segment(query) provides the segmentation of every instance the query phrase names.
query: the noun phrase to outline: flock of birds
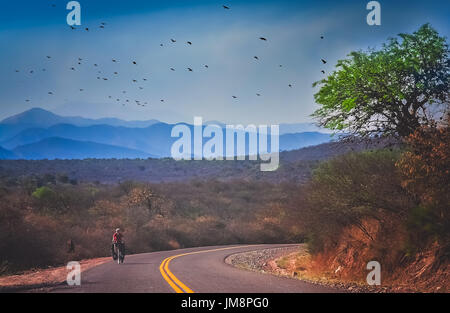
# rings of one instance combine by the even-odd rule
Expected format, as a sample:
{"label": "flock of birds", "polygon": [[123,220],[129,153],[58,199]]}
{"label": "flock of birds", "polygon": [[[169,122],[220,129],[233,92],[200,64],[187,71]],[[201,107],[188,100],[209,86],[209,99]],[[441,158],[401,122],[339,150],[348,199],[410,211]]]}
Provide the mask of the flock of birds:
{"label": "flock of birds", "polygon": [[[119,98],[113,97],[111,94],[106,97],[111,100],[115,98],[115,102],[122,102],[123,107],[127,103],[134,102],[136,105],[144,107],[148,105],[148,101],[138,100],[130,100],[125,97],[124,102]],[[95,63],[91,65],[97,69],[97,74],[96,79],[100,81],[108,81],[110,78],[104,76],[102,70],[99,69],[99,64]],[[136,84],[141,81],[145,82],[149,80],[146,78],[139,79],[132,79],[132,83]],[[76,62],[80,67],[83,63],[84,59],[78,56]],[[101,22],[98,28],[103,29],[107,26],[107,22]],[[138,66],[137,61],[133,60],[130,65],[133,66]],[[175,44],[178,40],[171,38],[169,43]],[[264,37],[259,37],[259,40],[266,42],[269,40]],[[72,71],[76,71],[78,67],[73,66],[69,68]],[[230,6],[222,5],[223,9],[230,10]],[[112,76],[116,77],[120,74],[116,71],[114,71]],[[55,93],[52,91],[48,91],[48,96],[53,96]],[[253,58],[257,61],[261,60],[256,54]],[[190,72],[194,71],[190,66],[185,69]],[[193,45],[192,41],[186,41],[186,45]],[[89,27],[84,27],[84,31],[88,32],[90,31]],[[113,58],[111,61],[113,63],[118,63],[118,60]],[[29,70],[29,74],[34,74],[36,70]],[[69,26],[73,30],[77,30],[78,28],[74,26]],[[51,60],[53,56],[47,55],[47,60]],[[322,58],[321,61],[325,65],[328,62]],[[292,83],[288,84],[288,88],[293,88],[293,84]],[[239,98],[235,95],[230,96],[234,99],[238,99]],[[138,86],[139,91],[145,88],[142,86]],[[123,95],[127,94],[127,90],[123,90],[122,93]],[[204,68],[208,69],[210,67],[206,64],[204,64]],[[170,71],[175,71],[177,70],[171,66]],[[14,72],[18,73],[21,71],[17,68]],[[260,97],[262,93],[256,93],[256,96]],[[43,73],[47,71],[46,68],[42,68]],[[83,88],[79,88],[80,93],[84,91]],[[25,102],[31,102],[31,99],[26,99]],[[164,47],[164,43],[160,43],[160,47]],[[165,102],[165,99],[160,99],[160,102]],[[51,7],[56,7],[56,5],[52,3]],[[281,68],[284,66],[280,63],[279,67]],[[319,39],[324,39],[323,34]],[[321,70],[322,73],[325,74],[325,70]]]}

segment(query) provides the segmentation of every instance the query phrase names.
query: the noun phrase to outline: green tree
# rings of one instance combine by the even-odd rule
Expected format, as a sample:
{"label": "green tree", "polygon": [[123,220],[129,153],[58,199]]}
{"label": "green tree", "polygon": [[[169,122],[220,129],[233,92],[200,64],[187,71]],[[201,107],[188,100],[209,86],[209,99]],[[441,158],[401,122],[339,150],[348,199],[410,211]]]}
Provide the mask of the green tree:
{"label": "green tree", "polygon": [[337,70],[325,79],[314,83],[313,87],[320,86],[320,90],[315,95],[315,101],[322,106],[312,115],[317,118],[321,126],[337,131],[343,131],[364,137],[370,136],[374,134],[391,135],[405,137],[412,133],[421,125],[428,124],[442,107],[448,108],[449,99],[450,71],[449,50],[445,38],[440,36],[429,24],[425,24],[417,31],[412,34],[400,34],[398,38],[391,38],[378,50],[351,52],[348,59],[338,61]]}
{"label": "green tree", "polygon": [[[43,186],[38,188],[32,193],[32,197],[36,199],[36,203],[40,210],[46,210],[49,212],[58,213],[62,213],[66,212],[69,208],[68,203],[70,193],[66,194],[60,190],[55,190],[47,186]],[[82,201],[78,198],[78,202]]]}
{"label": "green tree", "polygon": [[32,194],[33,197],[40,200],[46,201],[50,201],[56,198],[56,193],[50,188],[46,186],[44,186],[36,189]]}

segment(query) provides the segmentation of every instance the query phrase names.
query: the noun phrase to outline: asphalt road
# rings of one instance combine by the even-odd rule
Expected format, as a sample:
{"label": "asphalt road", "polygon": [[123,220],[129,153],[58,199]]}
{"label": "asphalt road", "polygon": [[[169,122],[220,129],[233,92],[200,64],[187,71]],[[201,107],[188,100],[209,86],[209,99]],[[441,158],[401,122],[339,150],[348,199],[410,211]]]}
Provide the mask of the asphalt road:
{"label": "asphalt road", "polygon": [[207,293],[270,293],[337,292],[338,290],[305,282],[299,280],[286,278],[239,269],[225,263],[224,259],[229,255],[234,253],[286,246],[287,245],[263,245],[241,246],[235,245],[233,246],[219,246],[184,249],[133,255],[127,256],[124,263],[120,265],[112,261],[87,270],[81,274],[81,286],[68,286],[62,285],[51,289],[50,292],[65,293],[95,293],[99,292],[114,293],[134,292],[141,293],[163,293],[184,292]]}

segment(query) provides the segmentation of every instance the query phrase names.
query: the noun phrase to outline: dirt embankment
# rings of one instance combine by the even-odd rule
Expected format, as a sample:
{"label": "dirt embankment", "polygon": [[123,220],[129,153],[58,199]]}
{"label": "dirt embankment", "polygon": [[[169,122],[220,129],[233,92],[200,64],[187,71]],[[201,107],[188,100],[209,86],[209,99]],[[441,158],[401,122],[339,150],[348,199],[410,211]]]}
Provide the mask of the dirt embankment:
{"label": "dirt embankment", "polygon": [[[5,276],[0,276],[0,292],[15,292],[54,286],[65,282],[69,271],[64,265],[60,267],[54,267],[43,269],[37,269],[28,271],[21,274]],[[93,259],[83,260],[79,261],[81,268],[81,273],[91,268],[105,263],[111,261],[111,257],[105,257]]]}
{"label": "dirt embankment", "polygon": [[[379,226],[372,221],[365,222],[365,230],[376,235],[371,239],[359,229],[351,228],[344,231],[341,237],[333,247],[327,247],[326,252],[317,254],[313,256],[308,252],[306,245],[277,249],[268,249],[232,255],[225,259],[227,263],[240,268],[293,278],[343,289],[349,292],[433,292],[446,293],[450,292],[450,264],[441,262],[438,258],[438,246],[434,245],[425,251],[412,256],[406,257],[400,248],[396,248],[393,243],[389,250],[379,240],[384,236],[392,238],[392,233],[376,236]],[[381,265],[381,286],[369,286],[366,281],[366,277],[369,272],[366,268],[368,261],[378,261]]]}
{"label": "dirt embankment", "polygon": [[362,223],[362,229],[354,226],[346,228],[336,242],[325,247],[324,252],[317,254],[310,258],[310,262],[299,257],[287,257],[276,261],[279,264],[295,262],[286,268],[294,272],[296,267],[307,265],[308,275],[325,277],[331,280],[337,280],[343,282],[353,282],[362,285],[366,285],[366,277],[369,272],[366,268],[368,261],[378,261],[381,266],[381,287],[390,292],[450,292],[450,263],[441,257],[440,247],[436,243],[432,244],[418,252],[409,254],[405,252],[406,231],[396,223],[394,219],[386,218],[382,220],[367,220]]}
{"label": "dirt embankment", "polygon": [[[369,288],[353,283],[345,283],[335,279],[333,280],[323,276],[321,272],[319,276],[311,271],[311,257],[305,244],[301,244],[295,246],[260,250],[235,254],[228,256],[225,260],[226,263],[239,268],[258,272],[307,281],[311,283],[323,285],[354,292],[368,291]],[[372,289],[371,291],[376,291]]]}

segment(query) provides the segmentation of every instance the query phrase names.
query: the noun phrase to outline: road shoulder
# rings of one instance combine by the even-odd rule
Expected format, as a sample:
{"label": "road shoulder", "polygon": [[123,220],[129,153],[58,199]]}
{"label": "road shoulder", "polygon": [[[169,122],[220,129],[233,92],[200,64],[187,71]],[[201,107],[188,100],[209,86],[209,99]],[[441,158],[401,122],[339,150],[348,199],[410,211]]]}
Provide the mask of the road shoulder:
{"label": "road shoulder", "polygon": [[[38,269],[27,271],[21,274],[5,276],[0,277],[0,293],[11,292],[42,291],[48,288],[55,287],[65,283],[67,276],[69,272],[65,266],[60,266],[58,267],[54,267],[43,269]],[[104,257],[102,258],[88,259],[79,261],[81,268],[81,272],[84,272],[92,268],[110,261],[111,257]]]}

